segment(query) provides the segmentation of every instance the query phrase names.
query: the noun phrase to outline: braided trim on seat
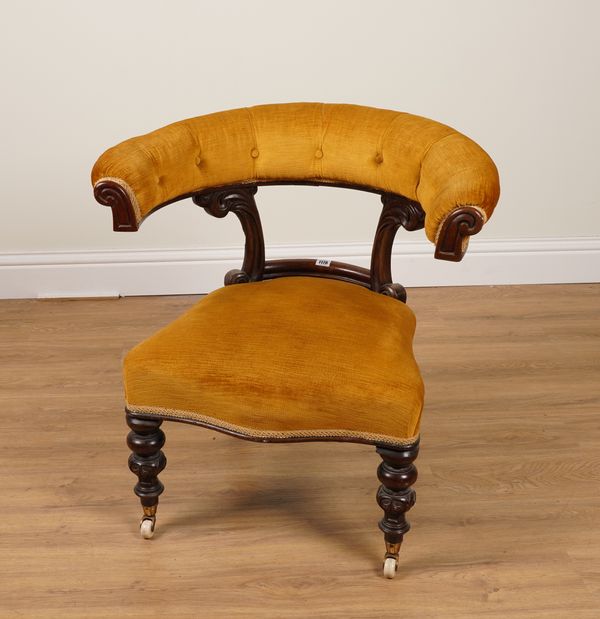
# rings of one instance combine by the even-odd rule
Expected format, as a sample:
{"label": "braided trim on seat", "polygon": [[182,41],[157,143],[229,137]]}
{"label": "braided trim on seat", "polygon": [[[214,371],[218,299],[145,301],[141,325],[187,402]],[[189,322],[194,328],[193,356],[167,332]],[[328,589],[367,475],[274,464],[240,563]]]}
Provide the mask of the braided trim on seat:
{"label": "braided trim on seat", "polygon": [[403,447],[413,444],[419,440],[419,434],[406,438],[401,438],[380,434],[337,429],[324,429],[285,431],[278,431],[260,430],[237,425],[212,417],[195,412],[146,406],[136,406],[126,405],[126,412],[147,416],[153,416],[197,424],[215,430],[235,435],[242,438],[267,442],[320,441],[344,441],[396,447]]}

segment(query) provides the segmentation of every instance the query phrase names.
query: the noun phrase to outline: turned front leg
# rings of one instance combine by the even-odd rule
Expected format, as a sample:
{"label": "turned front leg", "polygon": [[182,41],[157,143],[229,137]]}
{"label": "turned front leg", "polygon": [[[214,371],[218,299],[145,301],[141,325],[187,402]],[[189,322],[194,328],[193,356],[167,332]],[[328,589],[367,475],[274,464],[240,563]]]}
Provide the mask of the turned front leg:
{"label": "turned front leg", "polygon": [[135,416],[127,411],[126,416],[127,423],[131,430],[127,437],[127,444],[133,453],[129,457],[129,468],[139,478],[133,490],[141,501],[143,512],[140,528],[141,533],[144,538],[151,538],[154,532],[156,520],[156,512],[160,494],[164,491],[164,487],[158,478],[159,473],[165,468],[167,460],[161,449],[165,442],[165,434],[160,428],[163,419]]}
{"label": "turned front leg", "polygon": [[387,447],[376,447],[383,461],[379,466],[377,472],[381,485],[377,493],[377,502],[384,512],[384,516],[379,523],[379,528],[383,531],[386,547],[386,551],[384,563],[384,575],[388,578],[393,578],[397,569],[399,553],[404,534],[410,529],[410,525],[405,516],[406,512],[414,505],[416,498],[416,493],[411,487],[417,478],[417,470],[413,462],[417,456],[419,447],[418,442],[402,448],[394,449]]}

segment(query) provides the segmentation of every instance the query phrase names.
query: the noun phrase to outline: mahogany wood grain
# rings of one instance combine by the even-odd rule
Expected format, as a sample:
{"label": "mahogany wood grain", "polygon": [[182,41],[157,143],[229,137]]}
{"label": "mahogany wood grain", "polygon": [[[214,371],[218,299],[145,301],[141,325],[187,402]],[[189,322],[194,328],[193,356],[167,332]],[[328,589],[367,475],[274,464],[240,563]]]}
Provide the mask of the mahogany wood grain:
{"label": "mahogany wood grain", "polygon": [[417,479],[417,470],[414,463],[419,451],[419,442],[401,449],[390,449],[386,447],[378,447],[377,452],[383,460],[376,471],[381,485],[377,493],[377,502],[384,512],[384,516],[379,523],[379,527],[384,534],[385,541],[390,544],[401,544],[404,536],[410,529],[410,525],[405,516],[406,512],[412,508],[416,500],[416,494],[412,486]]}
{"label": "mahogany wood grain", "polygon": [[[380,291],[376,285],[381,277],[385,279],[387,259],[383,248],[392,242],[396,231],[400,224],[408,230],[416,230],[423,227],[425,214],[420,204],[398,194],[391,194],[370,186],[319,180],[302,181],[281,179],[269,181],[250,181],[233,185],[207,188],[200,191],[185,193],[159,204],[137,221],[134,207],[129,196],[120,184],[108,179],[97,183],[94,189],[94,196],[98,202],[112,209],[113,221],[113,230],[125,232],[137,231],[143,220],[156,211],[172,203],[190,198],[216,217],[224,217],[231,208],[225,206],[225,197],[239,191],[243,195],[248,191],[254,194],[258,186],[281,185],[297,185],[326,186],[358,190],[381,195],[384,207],[378,232],[375,238],[372,256],[372,267],[378,267],[372,289]],[[459,261],[464,255],[467,246],[466,238],[479,232],[484,222],[482,215],[476,208],[465,206],[455,210],[445,220],[436,241],[435,259]],[[262,238],[262,231],[255,204],[251,213],[249,209],[239,217],[246,235],[246,251],[252,249],[254,253],[247,253],[246,258],[255,257],[257,261],[252,266],[258,273],[259,265],[258,240]],[[247,270],[243,268],[229,276],[229,283],[244,283]],[[393,286],[383,293],[400,299],[404,288]],[[398,225],[392,230],[389,224],[398,220]],[[380,238],[385,239],[380,248]],[[264,258],[264,244],[263,240],[263,262]],[[249,243],[255,247],[249,248]]]}
{"label": "mahogany wood grain", "polygon": [[128,462],[130,470],[138,477],[138,481],[134,488],[134,492],[140,499],[141,503],[144,508],[154,507],[158,504],[160,495],[165,489],[158,476],[165,467],[167,462],[164,454],[161,449],[165,442],[165,434],[160,428],[163,420],[157,419],[151,419],[126,415],[126,422],[131,430],[127,437],[127,444],[132,452]]}
{"label": "mahogany wood grain", "polygon": [[97,183],[94,187],[94,198],[101,204],[111,208],[113,223],[113,231],[124,232],[132,232],[137,231],[139,226],[131,199],[123,187],[116,182],[109,180],[105,180]]}
{"label": "mahogany wood grain", "polygon": [[371,264],[371,289],[375,291],[400,300],[406,302],[406,292],[402,284],[393,283],[391,269],[391,257],[393,245],[397,230],[402,226],[410,232],[424,227],[424,213],[419,204],[404,197],[391,194],[383,194],[382,199],[383,207],[378,224],[372,249]]}
{"label": "mahogany wood grain", "polygon": [[369,269],[346,263],[332,260],[329,265],[324,266],[317,263],[317,259],[281,259],[266,261],[263,279],[272,279],[277,277],[300,276],[306,276],[321,277],[340,280],[361,285],[367,288],[371,288],[371,277]]}
{"label": "mahogany wood grain", "polygon": [[473,207],[465,206],[454,211],[448,216],[442,225],[436,245],[435,258],[457,262],[462,260],[466,252],[469,237],[479,232],[482,228],[484,223],[484,219],[480,211]]}
{"label": "mahogany wood grain", "polygon": [[394,194],[382,194],[383,207],[374,239],[370,270],[334,260],[324,266],[314,259],[297,259],[265,261],[265,245],[260,217],[253,197],[257,190],[257,183],[206,190],[192,196],[193,201],[211,215],[221,218],[233,211],[241,222],[246,241],[242,268],[233,270],[227,273],[224,280],[225,285],[245,283],[280,277],[307,276],[336,279],[368,287],[377,292],[406,302],[406,293],[403,286],[392,282],[391,265],[391,255],[395,236],[400,225],[409,231],[424,227],[424,213],[418,203]]}
{"label": "mahogany wood grain", "polygon": [[225,285],[260,281],[263,277],[265,262],[265,248],[261,221],[254,198],[257,189],[256,185],[248,185],[244,186],[235,186],[216,191],[211,191],[195,194],[192,199],[194,203],[203,208],[208,213],[217,218],[223,218],[230,212],[234,213],[240,221],[245,237],[244,259],[241,269],[230,270],[225,276]]}

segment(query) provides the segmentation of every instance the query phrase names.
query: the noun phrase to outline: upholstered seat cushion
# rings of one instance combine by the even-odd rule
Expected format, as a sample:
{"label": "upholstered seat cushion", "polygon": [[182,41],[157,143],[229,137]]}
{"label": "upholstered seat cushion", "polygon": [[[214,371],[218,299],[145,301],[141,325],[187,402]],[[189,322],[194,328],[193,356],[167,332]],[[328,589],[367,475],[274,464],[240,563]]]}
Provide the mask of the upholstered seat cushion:
{"label": "upholstered seat cushion", "polygon": [[396,445],[415,441],[423,403],[423,383],[411,349],[416,320],[411,310],[401,302],[353,284],[328,279],[291,277],[224,287],[203,298],[185,314],[131,350],[125,359],[124,368],[127,408],[133,412],[183,419],[264,440],[326,438]]}

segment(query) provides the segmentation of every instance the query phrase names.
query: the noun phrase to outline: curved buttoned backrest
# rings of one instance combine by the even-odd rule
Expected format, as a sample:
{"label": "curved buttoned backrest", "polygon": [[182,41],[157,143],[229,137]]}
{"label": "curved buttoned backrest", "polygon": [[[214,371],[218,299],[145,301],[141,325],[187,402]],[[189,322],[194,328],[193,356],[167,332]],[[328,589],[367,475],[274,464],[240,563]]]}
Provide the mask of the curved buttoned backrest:
{"label": "curved buttoned backrest", "polygon": [[459,207],[476,207],[486,220],[491,214],[500,195],[497,169],[487,153],[473,141],[446,125],[407,113],[347,104],[292,103],[255,106],[211,114],[178,122],[139,137],[132,138],[106,151],[97,161],[92,172],[93,185],[109,180],[121,185],[132,203],[137,224],[158,206],[212,187],[250,183],[289,181],[348,184],[387,193],[399,194],[420,203],[425,213],[425,227],[428,238],[434,242],[446,218]]}

